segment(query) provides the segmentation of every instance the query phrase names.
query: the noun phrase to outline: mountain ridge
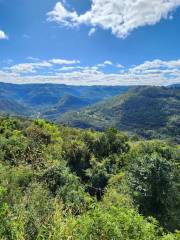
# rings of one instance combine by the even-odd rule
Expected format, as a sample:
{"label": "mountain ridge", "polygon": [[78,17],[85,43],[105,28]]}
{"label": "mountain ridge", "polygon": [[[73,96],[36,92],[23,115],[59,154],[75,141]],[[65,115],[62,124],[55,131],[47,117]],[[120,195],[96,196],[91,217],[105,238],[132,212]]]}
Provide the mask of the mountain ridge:
{"label": "mountain ridge", "polygon": [[[58,105],[66,96],[72,96],[80,104],[76,104],[75,108],[73,101],[66,101],[66,108],[64,108],[64,111],[61,111],[59,105],[59,110],[60,110],[57,114],[57,116],[63,112],[73,110],[79,107],[82,107],[93,104],[104,99],[106,99],[115,95],[126,92],[130,88],[125,86],[119,86],[115,87],[111,86],[73,86],[61,84],[16,84],[0,83],[0,96],[2,99],[6,99],[13,102],[13,106],[17,104],[17,106],[22,105],[26,107],[28,111],[28,115],[34,117],[39,116],[43,117],[50,109],[57,109]],[[4,112],[4,107],[2,101],[2,105],[0,108],[0,112]],[[23,109],[20,111],[20,115],[27,115]],[[50,121],[55,116],[49,116]],[[12,112],[7,109],[7,113]]]}
{"label": "mountain ridge", "polygon": [[[107,100],[89,107],[83,109],[77,112],[67,113],[61,116],[58,122],[65,124],[75,127],[93,128],[97,130],[104,130],[105,128],[114,127],[127,132],[136,133],[139,135],[146,137],[147,136],[153,137],[159,135],[157,134],[170,136],[172,132],[180,140],[180,124],[180,88],[154,87],[142,87],[134,88],[130,90],[125,94],[113,97]],[[175,126],[177,127],[177,131],[175,131]]]}

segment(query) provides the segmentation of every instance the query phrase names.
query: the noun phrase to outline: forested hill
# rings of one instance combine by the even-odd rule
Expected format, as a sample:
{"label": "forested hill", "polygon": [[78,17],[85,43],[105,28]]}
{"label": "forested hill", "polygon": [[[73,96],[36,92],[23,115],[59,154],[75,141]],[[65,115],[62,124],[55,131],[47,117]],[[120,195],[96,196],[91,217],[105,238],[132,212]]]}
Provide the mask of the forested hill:
{"label": "forested hill", "polygon": [[[35,117],[40,116],[45,117],[51,120],[55,120],[64,112],[73,111],[71,110],[79,109],[83,107],[88,106],[116,95],[127,92],[130,87],[122,86],[74,86],[59,84],[14,84],[0,83],[0,113],[6,113],[14,115],[18,115]],[[9,103],[13,103],[10,105]]]}
{"label": "forested hill", "polygon": [[5,240],[91,240],[112,240],[179,240],[180,217],[180,173],[179,169],[180,159],[180,146],[169,144],[163,141],[142,141],[132,140],[122,133],[114,129],[109,129],[104,132],[97,132],[93,130],[82,130],[52,124],[40,119],[34,120],[4,117],[0,117],[0,239]]}
{"label": "forested hill", "polygon": [[14,100],[7,99],[3,97],[0,97],[0,110],[1,114],[5,114],[16,115],[18,116],[19,115],[29,116],[31,114],[31,110],[25,107],[25,106]]}
{"label": "forested hill", "polygon": [[136,134],[146,138],[167,138],[180,143],[180,87],[178,84],[167,87],[155,87],[145,86],[139,87],[113,86],[71,86],[56,84],[25,84],[20,85],[0,83],[0,113],[34,118],[41,117],[51,121],[66,124],[74,127],[87,128],[93,128],[97,130],[102,130],[110,127],[114,127],[132,134]]}
{"label": "forested hill", "polygon": [[59,121],[62,123],[68,124],[75,127],[84,127],[88,128],[90,127],[101,130],[110,127],[115,127],[119,129],[124,131],[136,133],[144,137],[168,137],[173,138],[177,141],[180,141],[180,88],[176,86],[171,88],[159,87],[137,87],[129,91],[125,94],[114,97],[109,100],[103,102],[95,105],[91,107],[86,108],[81,111],[76,112],[63,115]]}

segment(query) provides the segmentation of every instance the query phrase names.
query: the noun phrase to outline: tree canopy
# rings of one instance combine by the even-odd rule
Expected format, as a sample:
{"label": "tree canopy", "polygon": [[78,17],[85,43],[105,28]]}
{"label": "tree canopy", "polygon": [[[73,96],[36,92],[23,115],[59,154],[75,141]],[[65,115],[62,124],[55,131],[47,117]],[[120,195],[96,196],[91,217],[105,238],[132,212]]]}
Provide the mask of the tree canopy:
{"label": "tree canopy", "polygon": [[31,120],[18,118],[0,117],[0,124],[0,240],[50,240],[71,239],[88,240],[93,239],[152,240],[180,240],[180,217],[180,170],[180,146],[158,140],[144,141],[134,138],[130,138],[117,130],[112,128],[102,132],[98,132],[90,129],[82,130],[53,124],[41,119]]}

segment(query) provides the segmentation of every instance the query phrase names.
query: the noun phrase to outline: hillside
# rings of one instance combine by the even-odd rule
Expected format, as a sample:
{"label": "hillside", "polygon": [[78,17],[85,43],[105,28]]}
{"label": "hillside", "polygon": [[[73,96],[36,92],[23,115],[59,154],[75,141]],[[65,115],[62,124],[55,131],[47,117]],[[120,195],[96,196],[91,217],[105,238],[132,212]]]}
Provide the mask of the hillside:
{"label": "hillside", "polygon": [[53,124],[41,119],[29,120],[24,118],[0,117],[0,235],[0,239],[15,240],[67,240],[71,239],[78,240],[101,239],[146,240],[179,240],[180,233],[175,231],[180,229],[179,208],[180,200],[179,196],[180,192],[179,161],[180,163],[179,146],[156,140],[148,141],[137,141],[114,129],[109,129],[103,132],[98,132],[91,130],[76,129]]}
{"label": "hillside", "polygon": [[60,115],[66,112],[67,112],[82,108],[92,104],[92,101],[89,99],[78,97],[70,95],[64,95],[60,100],[54,107],[51,107],[42,111],[41,113],[42,117],[47,119],[50,120],[54,120],[58,119]]}
{"label": "hillside", "polygon": [[81,111],[65,114],[60,118],[60,122],[76,127],[92,127],[101,130],[110,127],[115,127],[121,130],[129,132],[137,133],[144,137],[165,137],[167,136],[172,137],[176,140],[180,141],[180,88],[150,87],[138,87],[131,90],[126,94],[114,97],[111,99],[87,108]]}
{"label": "hillside", "polygon": [[0,96],[7,99],[11,99],[15,100],[32,107],[45,107],[53,105],[58,103],[63,96],[70,95],[77,97],[85,98],[91,100],[92,103],[120,94],[126,92],[129,88],[125,86],[74,86],[59,84],[12,84],[0,83]]}
{"label": "hillside", "polygon": [[7,114],[16,116],[21,115],[27,116],[31,114],[29,113],[34,111],[31,110],[31,112],[29,108],[29,110],[24,106],[16,101],[2,98],[1,96],[0,98],[0,113],[3,114]]}
{"label": "hillside", "polygon": [[[116,87],[108,86],[73,86],[58,84],[12,84],[0,83],[0,98],[12,102],[12,105],[17,105],[17,109],[21,105],[25,107],[24,110],[22,107],[21,111],[18,111],[18,115],[21,114],[22,116],[27,115],[27,111],[29,116],[38,117],[36,116],[46,117],[51,120],[55,118],[55,116],[59,117],[60,114],[67,111],[71,111],[75,109],[91,105],[98,102],[109,98],[116,95],[126,92],[130,88],[125,86],[114,86]],[[12,113],[8,109],[6,110],[6,104],[1,100],[0,112]]]}

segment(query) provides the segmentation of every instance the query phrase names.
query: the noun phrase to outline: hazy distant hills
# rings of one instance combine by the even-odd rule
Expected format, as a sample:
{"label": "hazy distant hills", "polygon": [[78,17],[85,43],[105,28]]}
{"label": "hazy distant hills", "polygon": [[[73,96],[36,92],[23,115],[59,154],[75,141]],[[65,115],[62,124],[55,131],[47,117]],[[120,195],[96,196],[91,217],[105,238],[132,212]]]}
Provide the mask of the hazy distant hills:
{"label": "hazy distant hills", "polygon": [[100,130],[110,127],[115,127],[121,130],[147,137],[173,137],[176,141],[180,141],[180,85],[178,84],[167,87],[155,87],[145,86],[139,87],[113,86],[74,86],[47,84],[28,84],[20,85],[0,83],[0,113],[14,115],[33,117],[39,117],[80,128],[94,128]]}
{"label": "hazy distant hills", "polygon": [[180,139],[180,89],[178,85],[172,88],[158,87],[137,87],[130,90],[125,94],[114,97],[106,101],[94,105],[77,112],[69,113],[65,114],[60,118],[59,122],[67,124],[76,127],[85,127],[83,128],[92,127],[101,130],[105,128],[111,127],[115,127],[122,130],[139,134],[145,137],[155,137],[172,136],[177,139]]}
{"label": "hazy distant hills", "polygon": [[45,117],[51,120],[58,118],[62,113],[77,109],[94,104],[98,102],[109,98],[116,95],[126,92],[129,88],[125,86],[117,86],[113,87],[109,86],[71,86],[56,84],[24,84],[20,85],[12,84],[0,83],[0,102],[1,100],[0,111],[1,113],[5,113],[19,115],[37,117]]}
{"label": "hazy distant hills", "polygon": [[122,92],[126,92],[129,88],[125,86],[73,86],[57,84],[21,84],[23,85],[17,84],[12,84],[0,83],[0,95],[6,98],[10,98],[28,105],[29,106],[42,106],[53,105],[58,103],[60,99],[66,95],[70,95],[90,99],[94,102],[96,102],[118,94]]}
{"label": "hazy distant hills", "polygon": [[21,104],[15,101],[10,99],[6,99],[2,97],[0,97],[0,112],[3,114],[16,115],[20,115],[29,116],[31,113],[31,111]]}

